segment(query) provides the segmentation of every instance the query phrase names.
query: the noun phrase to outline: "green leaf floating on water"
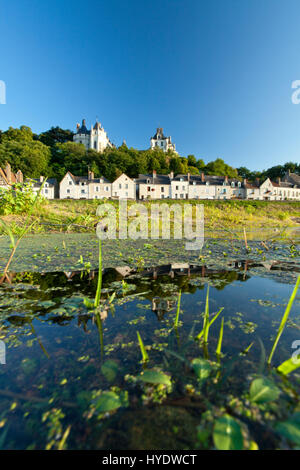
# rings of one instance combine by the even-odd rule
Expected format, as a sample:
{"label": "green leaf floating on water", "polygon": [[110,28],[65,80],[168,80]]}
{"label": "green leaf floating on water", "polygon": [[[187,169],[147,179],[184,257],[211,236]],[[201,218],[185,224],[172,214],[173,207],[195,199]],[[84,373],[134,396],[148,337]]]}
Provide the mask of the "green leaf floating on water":
{"label": "green leaf floating on water", "polygon": [[284,422],[280,423],[278,423],[275,427],[276,431],[280,433],[282,435],[287,439],[300,446],[300,412],[297,412],[288,420]]}
{"label": "green leaf floating on water", "polygon": [[293,357],[289,359],[281,364],[277,369],[277,371],[285,375],[287,375],[295,370],[300,367],[300,361],[299,359],[297,360]]}
{"label": "green leaf floating on water", "polygon": [[215,422],[213,433],[213,439],[215,446],[218,450],[243,450],[243,439],[241,427],[237,421],[229,415],[225,414]]}
{"label": "green leaf floating on water", "polygon": [[250,389],[250,400],[255,403],[260,404],[265,403],[276,400],[280,393],[279,389],[270,379],[263,377],[255,379],[251,384]]}
{"label": "green leaf floating on water", "polygon": [[164,373],[164,372],[153,369],[149,369],[142,373],[139,377],[143,382],[155,384],[163,384],[167,386],[171,386],[171,377]]}
{"label": "green leaf floating on water", "polygon": [[108,381],[113,382],[117,374],[118,370],[118,365],[115,361],[111,360],[105,361],[101,368],[102,373]]}
{"label": "green leaf floating on water", "polygon": [[200,358],[196,358],[191,362],[194,371],[196,375],[199,380],[204,380],[208,378],[211,372],[212,368],[212,367],[208,361],[204,359]]}
{"label": "green leaf floating on water", "polygon": [[114,392],[110,391],[106,391],[101,394],[99,398],[94,402],[96,410],[100,413],[104,413],[115,410],[122,406],[124,406],[120,397]]}

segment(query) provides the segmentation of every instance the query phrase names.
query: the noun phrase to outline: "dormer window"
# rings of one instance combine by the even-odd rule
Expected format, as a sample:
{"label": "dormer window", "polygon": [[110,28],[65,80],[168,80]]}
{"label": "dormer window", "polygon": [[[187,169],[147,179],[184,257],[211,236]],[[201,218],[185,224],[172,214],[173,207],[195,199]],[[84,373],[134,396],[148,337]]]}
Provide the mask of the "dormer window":
{"label": "dormer window", "polygon": [[235,187],[235,183],[233,181],[231,184],[231,187]]}
{"label": "dormer window", "polygon": [[209,184],[208,180],[206,183],[207,187]]}
{"label": "dormer window", "polygon": [[241,185],[241,182],[238,182],[238,186],[240,189]]}

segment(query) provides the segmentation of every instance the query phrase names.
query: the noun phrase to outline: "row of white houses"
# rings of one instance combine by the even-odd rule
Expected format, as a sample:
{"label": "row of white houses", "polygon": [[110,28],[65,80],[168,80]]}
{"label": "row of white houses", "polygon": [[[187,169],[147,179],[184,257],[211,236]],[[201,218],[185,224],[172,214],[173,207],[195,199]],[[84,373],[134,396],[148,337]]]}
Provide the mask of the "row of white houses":
{"label": "row of white houses", "polygon": [[[104,177],[95,178],[93,172],[89,171],[87,176],[75,176],[68,171],[58,186],[57,179],[48,178],[45,182],[43,175],[38,179],[28,179],[24,182],[30,184],[36,193],[41,189],[41,194],[48,199],[118,199],[123,198],[145,200],[170,199],[209,199],[213,200],[230,199],[263,200],[279,201],[288,200],[300,200],[300,175],[289,172],[280,180],[273,182],[269,178],[262,182],[248,182],[245,178],[242,182],[236,178],[229,178],[225,176],[199,175],[188,174],[175,176],[172,172],[168,175],[159,175],[154,170],[152,174],[143,174],[136,178],[131,178],[125,174],[120,175],[117,179],[111,182]],[[0,188],[7,189],[18,183],[23,184],[23,175],[20,170],[14,175],[8,163],[5,168],[0,170]]]}
{"label": "row of white houses", "polygon": [[166,175],[158,175],[155,170],[151,175],[141,175],[137,178],[132,179],[125,174],[120,175],[115,181],[111,182],[104,177],[94,178],[93,172],[89,172],[87,177],[74,176],[69,171],[59,184],[59,198],[64,199],[116,199],[123,198],[144,200],[169,199],[212,199],[216,200],[223,199],[272,200],[300,200],[300,176],[289,172],[280,180],[273,182],[268,178],[262,184],[258,180],[252,184],[245,179],[241,181],[235,178],[229,178],[225,176],[199,175],[178,175],[174,177],[173,173]]}

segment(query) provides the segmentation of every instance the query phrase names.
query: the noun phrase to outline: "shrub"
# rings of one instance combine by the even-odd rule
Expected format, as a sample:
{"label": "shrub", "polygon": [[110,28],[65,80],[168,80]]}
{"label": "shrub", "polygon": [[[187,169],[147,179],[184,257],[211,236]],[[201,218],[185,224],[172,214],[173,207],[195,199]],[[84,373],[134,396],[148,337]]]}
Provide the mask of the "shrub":
{"label": "shrub", "polygon": [[13,188],[9,189],[0,189],[0,215],[18,214],[22,214],[27,213],[35,200],[36,194],[32,189],[31,185],[27,183],[23,184],[16,184]]}

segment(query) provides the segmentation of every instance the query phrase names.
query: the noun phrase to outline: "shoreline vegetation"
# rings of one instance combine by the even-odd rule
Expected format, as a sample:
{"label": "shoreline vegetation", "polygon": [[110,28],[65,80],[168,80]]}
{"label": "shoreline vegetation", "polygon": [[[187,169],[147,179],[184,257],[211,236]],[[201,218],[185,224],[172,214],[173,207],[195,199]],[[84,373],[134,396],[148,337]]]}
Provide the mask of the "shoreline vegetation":
{"label": "shoreline vegetation", "polygon": [[[258,229],[265,229],[272,228],[282,230],[286,228],[300,228],[300,201],[259,201],[229,200],[225,201],[193,200],[183,201],[163,200],[164,204],[171,205],[175,203],[183,206],[187,203],[195,205],[204,204],[205,230],[214,231],[224,231],[239,232],[244,230],[252,232]],[[63,233],[94,232],[99,219],[96,215],[97,207],[107,201],[91,200],[43,200],[36,206],[31,216],[29,233],[33,234],[48,233]],[[22,231],[27,216],[25,212],[20,214],[7,214],[1,216],[2,220],[9,225],[12,232],[17,235]],[[128,201],[128,207],[137,202],[141,203],[147,207],[150,216],[151,210],[151,205],[163,201]],[[108,202],[113,204],[118,215],[118,200]],[[6,235],[4,228],[0,225],[0,235]],[[173,214],[171,212],[171,224]]]}

